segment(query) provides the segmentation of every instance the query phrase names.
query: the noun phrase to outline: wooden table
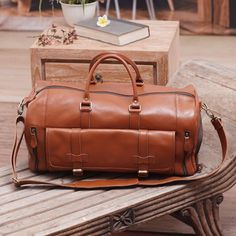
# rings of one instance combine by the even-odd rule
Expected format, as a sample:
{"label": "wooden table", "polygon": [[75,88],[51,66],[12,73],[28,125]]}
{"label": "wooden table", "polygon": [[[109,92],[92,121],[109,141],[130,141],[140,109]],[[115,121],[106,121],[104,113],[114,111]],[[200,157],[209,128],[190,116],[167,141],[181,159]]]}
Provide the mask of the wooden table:
{"label": "wooden table", "polygon": [[[236,113],[233,101],[236,101],[235,84],[236,72],[201,61],[194,60],[184,65],[170,84],[181,88],[190,82],[196,87],[202,100],[209,104],[212,109],[218,111],[222,117],[228,138],[229,150],[229,159],[217,174],[203,181],[188,183],[182,183],[159,187],[139,187],[119,189],[99,190],[77,190],[37,187],[16,189],[11,182],[11,171],[9,167],[0,168],[0,235],[80,235],[104,235],[128,229],[152,219],[169,214],[192,226],[196,233],[201,236],[222,236],[219,221],[219,206],[223,199],[222,194],[236,183],[236,155],[235,151],[236,125],[235,119]],[[203,113],[204,137],[203,144],[200,151],[199,158],[200,163],[204,163],[203,173],[218,164],[220,153],[219,141],[207,117]],[[20,176],[38,178],[42,180],[61,182],[71,181],[71,176],[64,175],[44,174],[40,176],[30,172],[25,165],[19,165]],[[106,176],[112,178],[118,178],[116,174]],[[94,175],[89,178],[98,178],[102,175]],[[21,155],[27,155],[25,150]],[[139,235],[137,232],[132,235]]]}
{"label": "wooden table", "polygon": [[[73,81],[84,80],[88,70],[88,64],[94,56],[102,52],[106,52],[110,51],[123,53],[137,63],[143,76],[147,82],[165,85],[169,78],[175,73],[179,66],[179,23],[174,21],[146,21],[136,21],[150,26],[150,37],[130,44],[125,46],[116,46],[90,39],[80,37],[73,45],[55,45],[43,47],[38,45],[36,41],[31,48],[31,68],[33,84],[35,83],[35,72],[38,68],[40,72],[40,79]],[[110,76],[111,72],[115,75],[112,80],[122,80],[121,77],[127,77],[125,69],[121,66],[112,66],[107,64],[100,67],[105,78]]]}

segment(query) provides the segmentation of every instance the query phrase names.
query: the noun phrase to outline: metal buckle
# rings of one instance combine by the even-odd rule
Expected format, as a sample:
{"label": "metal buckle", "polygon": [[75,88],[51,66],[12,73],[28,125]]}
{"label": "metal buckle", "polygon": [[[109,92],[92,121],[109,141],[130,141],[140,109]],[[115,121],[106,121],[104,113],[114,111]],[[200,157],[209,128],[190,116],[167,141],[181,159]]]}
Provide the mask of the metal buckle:
{"label": "metal buckle", "polygon": [[221,118],[216,116],[212,110],[208,108],[207,104],[203,103],[201,107],[201,109],[205,111],[207,116],[213,120],[221,120]]}
{"label": "metal buckle", "polygon": [[136,85],[140,87],[142,87],[144,85],[144,81],[140,79],[136,80]]}
{"label": "metal buckle", "polygon": [[81,111],[85,111],[90,112],[92,109],[92,102],[88,101],[82,101],[80,104],[80,109]]}
{"label": "metal buckle", "polygon": [[83,174],[83,170],[81,169],[73,169],[73,175],[76,176],[82,176]]}
{"label": "metal buckle", "polygon": [[22,99],[22,100],[19,104],[17,109],[17,113],[18,115],[22,115],[24,111],[24,99]]}
{"label": "metal buckle", "polygon": [[143,178],[148,177],[148,172],[149,174],[148,170],[138,170],[138,177],[139,177]]}
{"label": "metal buckle", "polygon": [[20,186],[19,180],[15,177],[12,177],[12,180],[15,186],[18,187]]}
{"label": "metal buckle", "polygon": [[133,103],[129,105],[129,110],[128,108],[129,112],[141,112],[141,105],[137,103]]}

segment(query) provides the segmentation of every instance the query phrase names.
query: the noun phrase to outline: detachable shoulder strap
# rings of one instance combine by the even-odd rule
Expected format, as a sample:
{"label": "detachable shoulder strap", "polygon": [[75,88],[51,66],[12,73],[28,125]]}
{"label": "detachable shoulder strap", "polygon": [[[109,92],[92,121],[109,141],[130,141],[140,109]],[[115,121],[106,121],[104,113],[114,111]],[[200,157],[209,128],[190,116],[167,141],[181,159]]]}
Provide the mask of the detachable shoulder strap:
{"label": "detachable shoulder strap", "polygon": [[[11,158],[13,174],[13,181],[17,187],[18,186],[35,184],[55,186],[69,188],[73,188],[90,189],[112,187],[122,187],[138,185],[145,186],[156,186],[168,183],[171,183],[179,181],[189,181],[203,179],[208,178],[218,172],[221,167],[226,159],[227,147],[227,142],[225,133],[222,124],[221,119],[215,116],[208,107],[204,104],[202,108],[206,111],[206,114],[211,118],[211,122],[217,132],[218,136],[220,140],[222,151],[222,156],[221,163],[214,170],[207,174],[203,175],[184,177],[175,176],[171,177],[165,177],[161,179],[150,178],[144,179],[135,178],[119,179],[97,180],[88,181],[80,180],[65,184],[62,184],[44,181],[29,179],[19,179],[17,175],[16,166],[17,157],[20,146],[24,135],[24,131],[23,129],[18,139],[17,130],[16,130],[14,142],[12,152]],[[24,123],[24,119],[21,115],[16,118],[16,127],[20,123]]]}

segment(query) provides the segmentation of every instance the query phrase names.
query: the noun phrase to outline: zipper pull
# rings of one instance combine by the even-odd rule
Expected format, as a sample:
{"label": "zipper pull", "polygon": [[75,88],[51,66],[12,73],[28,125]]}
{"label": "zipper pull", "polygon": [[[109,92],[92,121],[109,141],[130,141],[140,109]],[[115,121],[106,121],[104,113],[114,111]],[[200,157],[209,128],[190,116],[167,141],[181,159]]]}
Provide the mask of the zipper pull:
{"label": "zipper pull", "polygon": [[37,147],[37,129],[34,127],[32,127],[30,128],[31,140],[30,144],[33,149]]}

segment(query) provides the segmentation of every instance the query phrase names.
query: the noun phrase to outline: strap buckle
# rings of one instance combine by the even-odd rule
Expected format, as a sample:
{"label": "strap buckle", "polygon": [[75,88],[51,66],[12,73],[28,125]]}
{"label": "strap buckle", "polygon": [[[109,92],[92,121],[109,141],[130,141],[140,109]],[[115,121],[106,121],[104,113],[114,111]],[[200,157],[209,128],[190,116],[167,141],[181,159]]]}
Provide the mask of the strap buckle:
{"label": "strap buckle", "polygon": [[81,169],[73,169],[72,172],[73,170],[73,175],[76,176],[82,176],[83,174],[83,170]]}
{"label": "strap buckle", "polygon": [[136,100],[131,104],[130,103],[128,110],[130,111],[128,112],[133,112],[140,113],[141,111],[141,106]]}
{"label": "strap buckle", "polygon": [[142,87],[144,85],[144,81],[141,79],[136,79],[136,85],[140,87]]}
{"label": "strap buckle", "polygon": [[92,109],[92,102],[88,101],[82,101],[80,104],[80,110],[83,111],[90,112]]}
{"label": "strap buckle", "polygon": [[138,177],[143,178],[149,177],[148,176],[149,173],[148,170],[138,170]]}

